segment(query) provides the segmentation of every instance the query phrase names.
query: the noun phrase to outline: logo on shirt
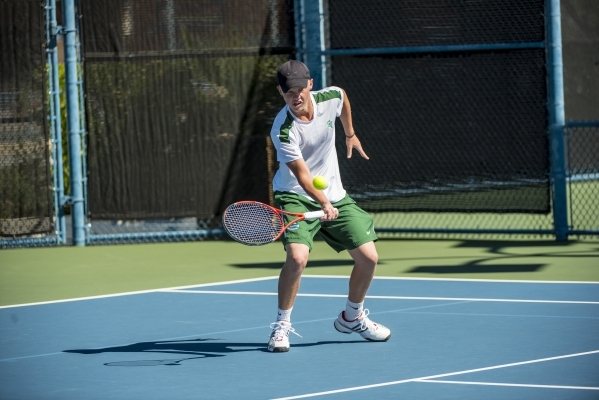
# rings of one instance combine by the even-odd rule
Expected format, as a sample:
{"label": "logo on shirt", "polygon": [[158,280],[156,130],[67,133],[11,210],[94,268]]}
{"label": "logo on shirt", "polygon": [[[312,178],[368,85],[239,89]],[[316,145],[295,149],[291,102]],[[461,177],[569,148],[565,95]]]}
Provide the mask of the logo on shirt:
{"label": "logo on shirt", "polygon": [[327,123],[328,128],[333,128],[333,122],[332,120],[328,120]]}
{"label": "logo on shirt", "polygon": [[293,224],[289,226],[288,230],[293,231],[294,231],[300,228],[299,222],[297,222],[293,223]]}

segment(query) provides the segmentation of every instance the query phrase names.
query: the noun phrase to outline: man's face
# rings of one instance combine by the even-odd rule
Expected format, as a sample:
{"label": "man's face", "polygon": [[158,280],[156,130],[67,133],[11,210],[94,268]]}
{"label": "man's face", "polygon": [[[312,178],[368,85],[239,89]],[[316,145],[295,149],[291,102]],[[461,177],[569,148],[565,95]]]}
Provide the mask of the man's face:
{"label": "man's face", "polygon": [[308,86],[304,88],[298,86],[290,88],[285,94],[278,86],[279,91],[283,97],[286,103],[294,114],[308,113],[311,105],[310,95],[310,91],[313,86],[313,80],[308,80]]}

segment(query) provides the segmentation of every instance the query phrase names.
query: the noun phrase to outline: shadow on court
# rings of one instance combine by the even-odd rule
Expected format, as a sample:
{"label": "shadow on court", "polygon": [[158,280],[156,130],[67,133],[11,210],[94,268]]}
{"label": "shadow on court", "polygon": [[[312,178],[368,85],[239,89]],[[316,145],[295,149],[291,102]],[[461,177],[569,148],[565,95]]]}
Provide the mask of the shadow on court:
{"label": "shadow on court", "polygon": [[[539,258],[545,258],[549,260],[553,258],[596,259],[599,265],[599,246],[591,249],[582,251],[575,247],[576,241],[560,242],[545,240],[462,240],[450,246],[459,249],[479,249],[478,256],[458,255],[449,256],[432,253],[416,257],[394,257],[390,258],[382,257],[378,260],[381,265],[422,260],[425,265],[418,265],[402,272],[409,274],[427,274],[448,275],[504,273],[511,274],[540,272],[550,264],[546,263],[539,263]],[[355,263],[350,258],[342,260],[336,259],[312,260],[308,262],[307,268],[334,267],[351,267]],[[279,270],[283,266],[284,260],[275,262],[253,263],[238,263],[229,265],[237,268],[246,269],[263,268]],[[392,240],[398,245],[397,253],[401,254],[401,247],[410,245],[410,239],[403,240],[391,239],[378,239],[382,241]],[[432,265],[436,260],[464,260],[462,264],[449,263],[445,265]],[[537,262],[526,263],[526,259]],[[447,239],[448,241],[455,242],[455,240]]]}
{"label": "shadow on court", "polygon": [[468,264],[453,266],[420,266],[407,271],[410,273],[421,273],[444,274],[480,273],[507,273],[530,272],[536,272],[542,269],[546,265],[542,264],[502,265],[481,265],[474,263]]}
{"label": "shadow on court", "polygon": [[[522,273],[539,272],[549,265],[549,263],[538,263],[540,257],[546,261],[559,258],[578,259],[596,259],[599,265],[599,247],[581,251],[575,247],[576,241],[560,242],[545,240],[507,240],[501,241],[487,240],[465,240],[450,246],[457,249],[479,249],[483,252],[477,256],[441,256],[433,254],[416,257],[406,257],[386,258],[378,262],[421,261],[468,259],[463,263],[447,265],[419,265],[404,272],[408,273],[453,274],[502,273]],[[522,260],[530,259],[538,262],[528,264]]]}
{"label": "shadow on court", "polygon": [[[309,261],[306,268],[315,267],[340,267],[353,266],[354,262],[351,258],[346,260],[319,260]],[[281,269],[285,261],[281,261],[279,262],[251,263],[246,263],[228,264],[238,268],[264,268]]]}
{"label": "shadow on court", "polygon": [[[63,353],[85,354],[85,355],[105,353],[134,353],[139,355],[152,354],[161,354],[176,355],[180,357],[173,359],[160,359],[152,360],[142,359],[127,361],[116,361],[103,364],[109,366],[136,366],[179,365],[182,361],[205,358],[222,357],[234,353],[255,351],[262,352],[267,352],[265,343],[224,342],[219,339],[209,339],[197,339],[170,341],[159,341],[143,342],[127,345],[102,348],[64,350]],[[355,343],[369,343],[362,340],[354,341],[323,341],[311,343],[304,343],[294,344],[293,348]]]}
{"label": "shadow on court", "polygon": [[[554,249],[558,251],[550,251],[545,254],[548,256],[559,254],[559,250],[576,247],[578,241],[572,240],[565,242],[560,242],[553,240],[464,240],[452,247],[459,248],[486,248],[492,253],[505,251],[505,249],[514,248],[541,248],[550,250]],[[595,257],[599,257],[599,254],[595,252],[599,250],[599,242],[598,245],[593,252]]]}

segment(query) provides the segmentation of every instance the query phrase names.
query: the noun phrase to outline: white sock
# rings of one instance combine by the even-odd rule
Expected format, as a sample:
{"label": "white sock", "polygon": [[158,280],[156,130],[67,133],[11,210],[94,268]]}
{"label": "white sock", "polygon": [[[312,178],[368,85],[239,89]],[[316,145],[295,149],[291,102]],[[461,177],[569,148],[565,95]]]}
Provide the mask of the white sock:
{"label": "white sock", "polygon": [[348,298],[346,305],[345,313],[344,313],[346,321],[353,321],[357,319],[359,315],[363,312],[363,308],[364,302],[360,303],[355,303],[351,302]]}
{"label": "white sock", "polygon": [[287,310],[283,310],[279,308],[278,311],[277,317],[277,321],[285,321],[290,322],[291,320],[290,318],[293,307],[291,309]]}

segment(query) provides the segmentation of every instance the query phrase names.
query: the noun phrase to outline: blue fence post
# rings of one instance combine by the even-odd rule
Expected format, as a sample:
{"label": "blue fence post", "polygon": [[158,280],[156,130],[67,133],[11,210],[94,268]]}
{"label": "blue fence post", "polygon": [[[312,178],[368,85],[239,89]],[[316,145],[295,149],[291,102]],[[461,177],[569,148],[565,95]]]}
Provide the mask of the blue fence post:
{"label": "blue fence post", "polygon": [[85,246],[85,225],[82,180],[82,146],[80,133],[79,106],[77,51],[77,32],[75,18],[75,7],[74,0],[62,0],[63,12],[63,21],[66,87],[69,156],[70,178],[70,186],[71,192],[70,196],[72,225],[72,235],[73,245],[80,246]]}
{"label": "blue fence post", "polygon": [[66,244],[66,221],[64,209],[64,204],[65,200],[64,193],[62,154],[62,139],[60,97],[59,67],[57,42],[59,34],[59,28],[57,24],[56,13],[56,0],[47,0],[46,4],[47,10],[47,48],[50,77],[49,75],[49,85],[50,91],[49,95],[50,113],[49,118],[51,119],[52,135],[53,163],[53,177],[55,209],[57,242],[60,244]]}
{"label": "blue fence post", "polygon": [[546,0],[547,49],[548,87],[548,96],[549,132],[551,168],[550,173],[552,182],[554,226],[557,241],[566,241],[569,234],[566,171],[565,146],[564,128],[565,122],[562,55],[561,36],[561,23],[560,0]]}
{"label": "blue fence post", "polygon": [[[87,151],[86,134],[85,129],[86,125],[85,116],[85,92],[83,82],[83,53],[81,47],[81,40],[77,40],[77,65],[78,69],[79,107],[80,125],[81,129],[79,132],[81,140],[82,159],[82,165],[83,177],[82,175],[84,213],[85,235],[86,242],[88,242],[91,234],[91,225],[88,220],[88,186]],[[82,33],[80,4],[80,0],[75,0],[76,28],[79,35]]]}
{"label": "blue fence post", "polygon": [[304,27],[304,31],[305,37],[303,42],[304,58],[303,62],[307,65],[314,81],[314,90],[318,90],[324,87],[326,83],[326,76],[325,65],[322,53],[324,49],[323,20],[323,7],[322,0],[303,0],[301,10]]}
{"label": "blue fence post", "polygon": [[295,58],[300,61],[305,62],[303,40],[304,32],[303,5],[301,0],[295,0],[294,3],[294,13],[295,35],[295,47],[296,51]]}

